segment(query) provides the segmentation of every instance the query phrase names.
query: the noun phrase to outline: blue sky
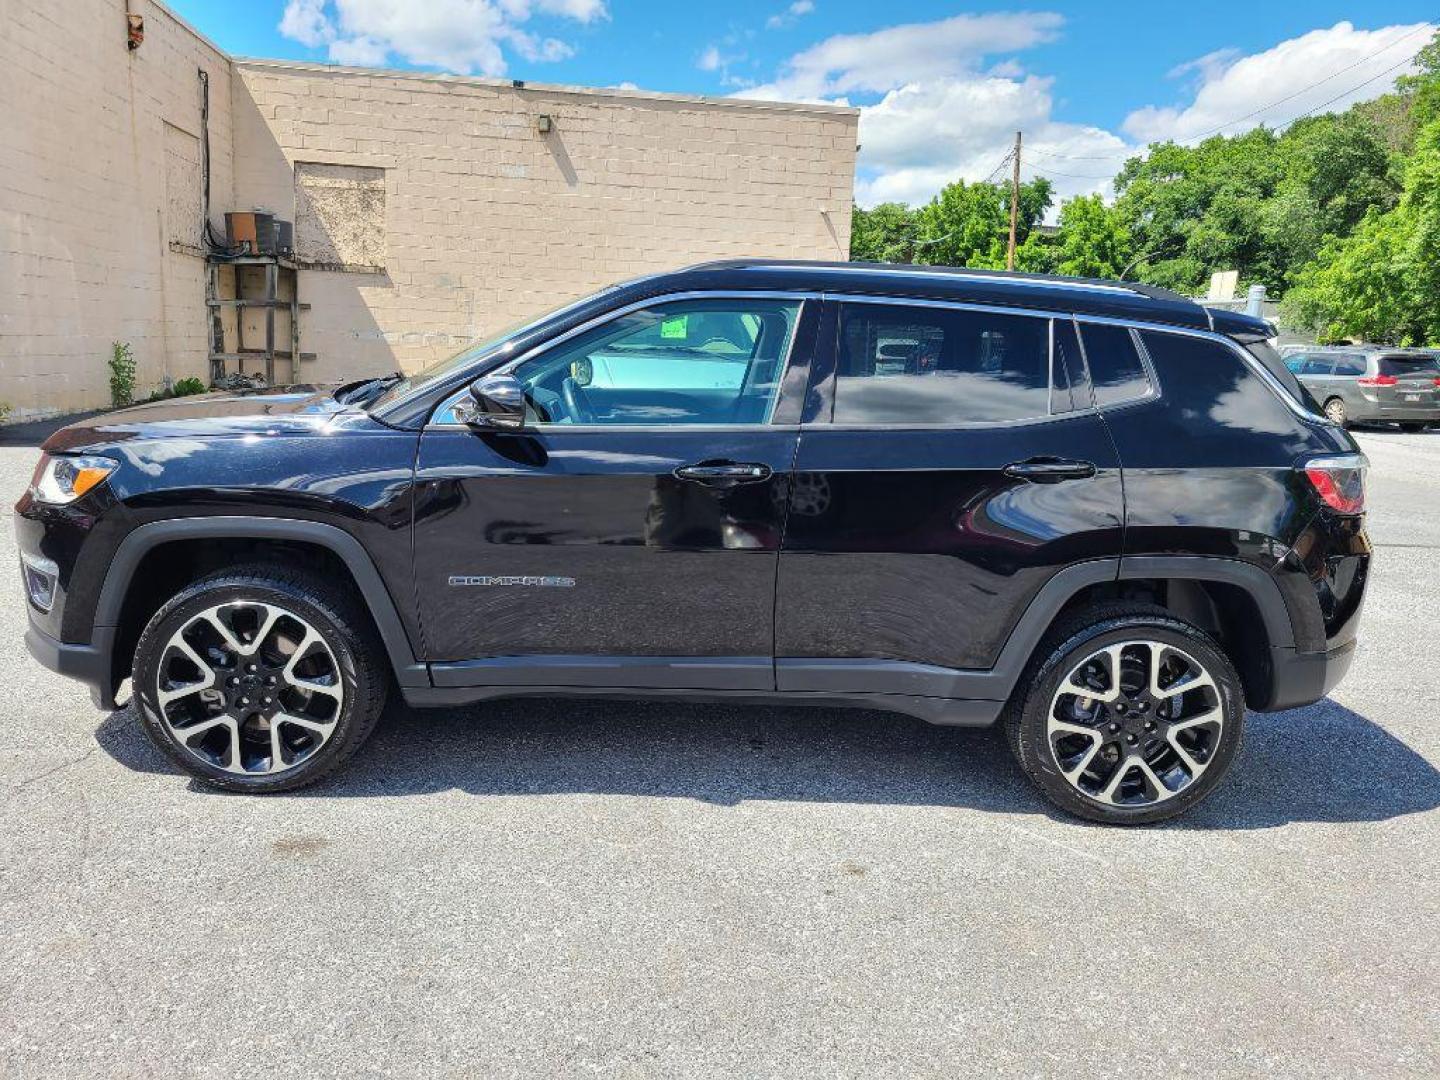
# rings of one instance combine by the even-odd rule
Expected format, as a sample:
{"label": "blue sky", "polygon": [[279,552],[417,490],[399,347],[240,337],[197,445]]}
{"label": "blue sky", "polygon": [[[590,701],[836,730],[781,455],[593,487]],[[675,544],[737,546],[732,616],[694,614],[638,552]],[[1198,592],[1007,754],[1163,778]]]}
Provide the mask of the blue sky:
{"label": "blue sky", "polygon": [[1099,190],[1127,155],[1154,138],[1196,139],[1216,127],[1233,134],[1257,123],[1283,124],[1306,110],[1337,107],[1387,91],[1432,30],[1434,5],[1404,0],[1339,3],[1212,0],[1208,3],[945,3],[938,0],[732,0],[717,4],[629,0],[256,0],[244,5],[207,0],[168,0],[179,13],[233,54],[353,63],[599,86],[632,85],[651,90],[842,102],[863,108],[857,200],[924,201],[949,178],[983,179],[1002,158],[1017,127],[1033,148],[1026,175],[1046,174],[1062,195]]}

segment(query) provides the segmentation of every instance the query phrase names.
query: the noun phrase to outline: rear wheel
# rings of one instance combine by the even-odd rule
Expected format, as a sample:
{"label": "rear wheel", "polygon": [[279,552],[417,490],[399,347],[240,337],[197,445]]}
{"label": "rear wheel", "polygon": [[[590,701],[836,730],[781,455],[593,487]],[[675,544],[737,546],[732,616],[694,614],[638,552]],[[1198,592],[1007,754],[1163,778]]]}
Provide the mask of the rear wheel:
{"label": "rear wheel", "polygon": [[1403,432],[1410,433],[1417,433],[1425,431],[1429,425],[1422,422],[1405,422],[1398,425]]}
{"label": "rear wheel", "polygon": [[1326,416],[1334,423],[1342,427],[1349,426],[1348,412],[1343,400],[1337,397],[1332,397],[1325,401],[1323,408]]}
{"label": "rear wheel", "polygon": [[1010,743],[1025,772],[1055,805],[1078,816],[1105,823],[1140,824],[1164,820],[1185,812],[1211,793],[1227,772],[1241,741],[1244,696],[1231,662],[1207,635],[1158,608],[1128,605],[1105,608],[1060,630],[1021,684],[1027,688],[1006,719]]}
{"label": "rear wheel", "polygon": [[214,574],[191,585],[161,608],[146,626],[138,643],[133,678],[142,721],[151,739],[183,770],[214,787],[254,793],[289,790],[315,782],[341,765],[370,735],[383,707],[388,678],[377,662],[381,655],[366,615],[343,591],[319,579],[274,567],[254,567]]}

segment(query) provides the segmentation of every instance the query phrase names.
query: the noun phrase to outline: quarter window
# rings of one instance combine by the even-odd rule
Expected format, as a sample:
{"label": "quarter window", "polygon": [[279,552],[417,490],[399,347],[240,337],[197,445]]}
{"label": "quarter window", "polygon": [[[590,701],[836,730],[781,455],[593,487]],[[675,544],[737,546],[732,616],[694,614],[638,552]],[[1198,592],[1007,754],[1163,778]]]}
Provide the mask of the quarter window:
{"label": "quarter window", "polygon": [[584,333],[519,365],[514,372],[524,388],[532,421],[538,424],[667,425],[768,424],[802,303],[798,300],[740,298],[671,302],[631,312]]}
{"label": "quarter window", "polygon": [[1047,416],[1051,397],[1049,321],[1043,318],[933,307],[849,303],[842,308],[833,422],[853,424],[937,425],[1005,421]]}
{"label": "quarter window", "polygon": [[1080,332],[1097,406],[1101,408],[1148,396],[1153,390],[1138,351],[1132,332],[1127,327],[1097,323],[1082,323]]}

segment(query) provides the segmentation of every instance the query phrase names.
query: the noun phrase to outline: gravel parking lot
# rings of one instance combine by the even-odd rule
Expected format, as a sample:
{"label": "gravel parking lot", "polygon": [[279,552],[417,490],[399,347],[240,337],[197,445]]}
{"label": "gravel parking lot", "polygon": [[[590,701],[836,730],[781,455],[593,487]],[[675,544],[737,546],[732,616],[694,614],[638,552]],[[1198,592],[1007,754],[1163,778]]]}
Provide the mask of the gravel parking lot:
{"label": "gravel parking lot", "polygon": [[[1436,1076],[1440,1068],[1440,666],[1440,434],[1359,433],[1371,461],[1371,528],[1378,550],[1358,661],[1333,700],[1293,713],[1250,717],[1246,746],[1228,784],[1197,812],[1170,827],[1114,831],[1052,816],[991,733],[933,729],[904,718],[858,712],[529,701],[444,713],[390,712],[374,740],[341,776],[300,795],[259,799],[211,794],[184,780],[149,746],[129,711],[97,714],[83,689],[41,670],[23,651],[24,608],[13,572],[0,589],[0,1074],[7,1076],[903,1076],[1113,1074]],[[24,487],[38,451],[0,446],[0,567],[17,565],[9,506]]]}

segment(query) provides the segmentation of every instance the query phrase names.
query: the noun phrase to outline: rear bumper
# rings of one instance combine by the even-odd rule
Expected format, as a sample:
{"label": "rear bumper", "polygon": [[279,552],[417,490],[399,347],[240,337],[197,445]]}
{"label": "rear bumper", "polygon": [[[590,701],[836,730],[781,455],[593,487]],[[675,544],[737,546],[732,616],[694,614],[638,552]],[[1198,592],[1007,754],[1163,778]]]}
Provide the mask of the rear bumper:
{"label": "rear bumper", "polygon": [[1351,406],[1347,404],[1350,419],[1359,422],[1399,422],[1440,423],[1440,406],[1427,406],[1407,408],[1403,406],[1387,407],[1375,402],[1362,401]]}
{"label": "rear bumper", "polygon": [[113,628],[96,628],[94,641],[89,644],[74,644],[62,643],[42,630],[31,621],[25,636],[25,644],[32,657],[49,670],[81,682],[89,688],[97,709],[112,710],[116,707],[112,682],[112,664]]}
{"label": "rear bumper", "polygon": [[1346,675],[1354,658],[1357,642],[1354,640],[1325,652],[1315,653],[1299,653],[1289,648],[1272,649],[1273,674],[1271,699],[1256,711],[1270,712],[1296,708],[1314,703],[1329,694]]}

